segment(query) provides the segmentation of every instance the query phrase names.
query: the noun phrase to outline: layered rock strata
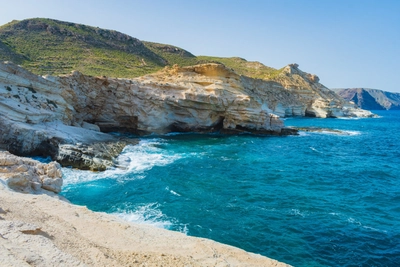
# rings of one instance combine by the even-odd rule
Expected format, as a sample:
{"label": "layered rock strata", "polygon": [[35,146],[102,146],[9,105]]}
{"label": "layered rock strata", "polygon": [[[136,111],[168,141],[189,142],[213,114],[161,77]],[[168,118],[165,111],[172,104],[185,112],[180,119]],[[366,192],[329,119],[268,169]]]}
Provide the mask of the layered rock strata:
{"label": "layered rock strata", "polygon": [[298,64],[289,64],[277,75],[272,79],[267,81],[265,80],[254,79],[242,76],[242,81],[243,87],[248,94],[254,95],[264,103],[275,114],[281,117],[302,116],[326,118],[331,117],[372,117],[375,115],[370,112],[359,108],[355,105],[345,100],[319,82],[319,77],[302,71],[298,68]]}
{"label": "layered rock strata", "polygon": [[111,79],[104,77],[91,77],[75,72],[68,76],[58,77],[58,81],[67,88],[76,111],[75,121],[86,121],[98,125],[103,132],[116,131],[125,131],[140,134],[178,132],[211,132],[220,130],[230,132],[252,131],[262,133],[280,134],[283,127],[283,122],[255,97],[244,92],[241,85],[240,76],[224,66],[217,64],[207,64],[188,68],[168,70],[136,79]]}
{"label": "layered rock strata", "polygon": [[[93,159],[93,144],[108,142],[115,143],[116,151],[119,146],[118,138],[106,132],[126,132],[136,134],[162,134],[170,132],[211,132],[234,133],[247,132],[282,135],[293,134],[294,130],[286,129],[278,116],[305,116],[328,117],[351,116],[372,116],[372,113],[359,109],[339,97],[320,83],[318,77],[301,71],[296,64],[289,65],[272,81],[260,80],[238,75],[232,70],[220,64],[205,64],[188,67],[179,67],[167,68],[157,73],[133,79],[121,79],[87,76],[77,72],[58,77],[43,77],[37,76],[11,63],[0,63],[0,142],[2,147],[16,154],[23,155],[50,155],[64,164],[91,169],[103,169],[110,164],[95,164],[98,160]],[[83,147],[64,153],[68,148],[65,144],[75,145],[81,142]]]}

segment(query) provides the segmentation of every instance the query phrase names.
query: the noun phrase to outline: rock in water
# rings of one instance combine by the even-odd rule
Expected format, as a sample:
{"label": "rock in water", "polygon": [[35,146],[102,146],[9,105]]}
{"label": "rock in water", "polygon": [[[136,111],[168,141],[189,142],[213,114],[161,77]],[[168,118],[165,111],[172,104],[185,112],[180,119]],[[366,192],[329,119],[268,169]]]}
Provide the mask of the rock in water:
{"label": "rock in water", "polygon": [[135,144],[137,141],[132,140],[128,141],[114,141],[100,142],[89,144],[84,144],[80,143],[72,145],[70,144],[60,144],[58,152],[56,159],[62,166],[68,166],[84,170],[100,171],[104,171],[109,167],[114,166],[114,159],[120,154],[124,147],[128,144]]}
{"label": "rock in water", "polygon": [[55,162],[51,162],[47,164],[44,164],[32,159],[19,157],[15,156],[8,152],[0,152],[0,179],[10,188],[18,192],[31,193],[38,193],[44,190],[50,191],[55,193],[59,193],[63,182],[62,179],[61,167],[59,163]]}

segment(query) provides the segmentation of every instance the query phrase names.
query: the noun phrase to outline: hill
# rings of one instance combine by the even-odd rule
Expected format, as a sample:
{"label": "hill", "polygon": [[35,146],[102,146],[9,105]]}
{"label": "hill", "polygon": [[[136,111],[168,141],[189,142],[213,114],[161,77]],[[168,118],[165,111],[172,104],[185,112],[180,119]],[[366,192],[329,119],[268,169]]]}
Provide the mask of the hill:
{"label": "hill", "polygon": [[132,78],[155,72],[167,66],[179,65],[180,67],[205,63],[221,63],[234,70],[239,74],[248,76],[253,78],[268,79],[273,77],[281,71],[266,66],[258,62],[249,62],[244,59],[236,57],[229,58],[202,56],[197,57],[184,49],[171,45],[143,41],[125,34],[112,30],[101,29],[97,27],[43,18],[36,18],[19,21],[13,21],[0,27],[0,61],[11,61],[22,66],[36,74],[42,75],[49,74],[54,75],[67,74],[76,69],[85,75]]}
{"label": "hill", "polygon": [[37,18],[20,21],[13,21],[0,27],[0,60],[8,60],[21,65],[27,69],[37,74],[51,74],[56,75],[69,73],[73,70],[77,70],[88,75],[120,77],[135,77],[154,72],[167,65],[184,62],[186,58],[190,60],[195,57],[188,52],[172,46],[165,45],[161,47],[153,43],[144,43],[137,39],[125,34],[116,31],[102,29],[84,25],[48,19]]}
{"label": "hill", "polygon": [[335,92],[346,100],[348,101],[352,101],[359,107],[363,109],[372,110],[400,110],[400,93],[393,93],[380,90],[376,89],[360,88],[348,88],[346,89],[334,89]]}

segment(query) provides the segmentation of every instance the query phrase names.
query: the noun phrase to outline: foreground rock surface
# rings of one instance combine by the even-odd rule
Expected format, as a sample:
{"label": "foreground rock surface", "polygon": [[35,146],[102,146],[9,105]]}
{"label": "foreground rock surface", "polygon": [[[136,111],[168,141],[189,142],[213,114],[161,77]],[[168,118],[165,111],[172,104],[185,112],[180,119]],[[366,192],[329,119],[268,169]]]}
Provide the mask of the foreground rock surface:
{"label": "foreground rock surface", "polygon": [[73,205],[44,194],[39,195],[25,194],[9,191],[0,182],[0,266],[113,266],[162,266],[166,267],[195,266],[290,266],[283,263],[209,240],[187,236],[181,233],[155,228],[151,226],[132,224],[107,214],[91,212],[87,208]]}
{"label": "foreground rock surface", "polygon": [[40,193],[45,190],[57,193],[61,192],[62,180],[61,166],[57,162],[53,162],[46,164],[44,164],[32,159],[18,157],[7,152],[0,151],[0,182],[2,182],[15,191],[26,193]]}

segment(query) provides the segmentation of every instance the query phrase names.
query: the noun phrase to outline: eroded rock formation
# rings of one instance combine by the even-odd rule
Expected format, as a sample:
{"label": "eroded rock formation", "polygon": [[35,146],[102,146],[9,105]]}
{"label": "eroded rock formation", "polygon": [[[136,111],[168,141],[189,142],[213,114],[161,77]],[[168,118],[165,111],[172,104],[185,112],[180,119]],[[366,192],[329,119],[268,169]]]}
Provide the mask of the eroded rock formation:
{"label": "eroded rock formation", "polygon": [[103,132],[116,131],[125,131],[140,134],[156,133],[161,134],[173,131],[182,132],[209,132],[221,130],[229,132],[252,131],[264,133],[280,134],[283,124],[281,120],[256,98],[244,92],[242,88],[240,76],[224,66],[217,64],[208,64],[191,67],[170,69],[154,74],[135,79],[111,79],[104,77],[91,77],[75,72],[68,76],[59,77],[58,81],[67,89],[76,110],[75,121],[86,121],[98,125]]}

